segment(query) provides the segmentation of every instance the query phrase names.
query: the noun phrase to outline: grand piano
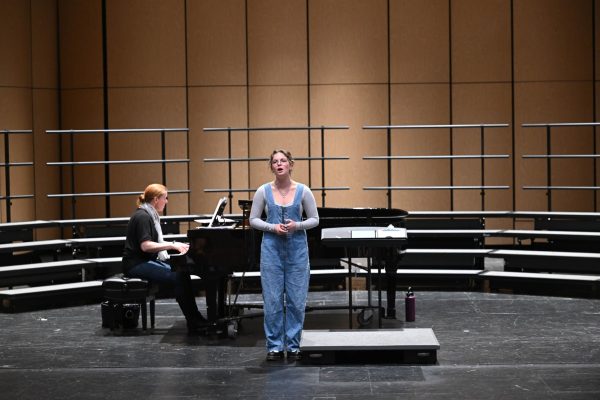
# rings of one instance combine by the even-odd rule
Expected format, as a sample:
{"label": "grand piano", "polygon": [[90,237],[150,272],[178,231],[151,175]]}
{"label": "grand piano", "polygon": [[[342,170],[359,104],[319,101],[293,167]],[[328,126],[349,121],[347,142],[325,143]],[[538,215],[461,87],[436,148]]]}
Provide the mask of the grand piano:
{"label": "grand piano", "polygon": [[[251,201],[241,200],[240,203],[243,213],[239,218],[230,219],[226,225],[218,224],[219,218],[214,216],[210,227],[202,227],[189,230],[187,234],[190,244],[190,248],[184,261],[176,262],[180,268],[184,263],[189,271],[201,277],[205,287],[208,319],[213,321],[227,316],[226,304],[225,300],[228,276],[234,272],[258,271],[260,263],[260,247],[262,232],[249,228],[248,218]],[[348,247],[324,246],[321,240],[322,229],[338,227],[360,227],[371,226],[386,227],[390,225],[397,227],[403,227],[407,212],[399,209],[369,208],[331,208],[323,207],[318,209],[320,221],[319,226],[307,231],[307,236],[311,268],[339,267],[340,259],[360,255],[349,252]],[[377,254],[377,263],[386,267],[387,295],[388,306],[395,304],[396,286],[396,267],[401,257],[401,251],[396,248],[381,249]],[[392,305],[388,309],[388,314],[394,312]]]}

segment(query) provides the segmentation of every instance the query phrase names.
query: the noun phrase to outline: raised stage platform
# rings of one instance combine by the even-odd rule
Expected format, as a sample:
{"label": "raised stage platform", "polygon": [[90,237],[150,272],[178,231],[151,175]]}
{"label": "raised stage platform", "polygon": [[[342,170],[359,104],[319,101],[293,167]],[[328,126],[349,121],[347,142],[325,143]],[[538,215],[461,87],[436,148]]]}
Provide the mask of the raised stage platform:
{"label": "raised stage platform", "polygon": [[404,329],[350,330],[304,330],[300,346],[304,356],[303,363],[325,364],[379,362],[419,364],[435,364],[437,360],[437,351],[441,347],[432,329],[426,328],[409,328]]}

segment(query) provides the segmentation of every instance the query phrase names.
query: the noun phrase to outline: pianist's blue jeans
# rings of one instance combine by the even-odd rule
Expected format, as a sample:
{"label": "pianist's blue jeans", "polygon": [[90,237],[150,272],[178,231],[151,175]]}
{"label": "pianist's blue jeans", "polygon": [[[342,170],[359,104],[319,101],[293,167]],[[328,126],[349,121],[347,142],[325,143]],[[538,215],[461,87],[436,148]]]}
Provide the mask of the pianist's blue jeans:
{"label": "pianist's blue jeans", "polygon": [[130,269],[127,273],[127,277],[144,279],[162,285],[166,285],[175,288],[175,298],[182,298],[185,294],[182,282],[183,276],[178,276],[180,273],[172,271],[170,265],[160,260],[150,261],[139,264]]}
{"label": "pianist's blue jeans", "polygon": [[127,273],[128,277],[145,279],[161,285],[167,285],[174,288],[175,297],[189,325],[198,319],[202,318],[196,304],[194,292],[189,273],[182,271],[172,271],[171,266],[167,263],[157,260],[155,261],[150,261],[139,264],[130,269]]}

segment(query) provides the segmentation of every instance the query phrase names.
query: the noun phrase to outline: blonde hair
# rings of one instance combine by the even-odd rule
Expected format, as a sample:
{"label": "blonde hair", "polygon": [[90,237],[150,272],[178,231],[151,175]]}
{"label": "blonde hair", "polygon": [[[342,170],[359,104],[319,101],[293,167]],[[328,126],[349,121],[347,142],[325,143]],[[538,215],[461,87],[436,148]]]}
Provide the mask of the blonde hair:
{"label": "blonde hair", "polygon": [[271,154],[268,164],[270,170],[271,169],[272,171],[272,164],[274,156],[278,153],[280,153],[284,155],[287,159],[291,167],[292,166],[294,165],[294,160],[292,154],[288,151],[284,149],[275,149]]}
{"label": "blonde hair", "polygon": [[167,193],[167,189],[163,184],[154,183],[147,186],[143,193],[138,196],[137,203],[137,207],[144,203],[149,203],[155,198],[157,198]]}

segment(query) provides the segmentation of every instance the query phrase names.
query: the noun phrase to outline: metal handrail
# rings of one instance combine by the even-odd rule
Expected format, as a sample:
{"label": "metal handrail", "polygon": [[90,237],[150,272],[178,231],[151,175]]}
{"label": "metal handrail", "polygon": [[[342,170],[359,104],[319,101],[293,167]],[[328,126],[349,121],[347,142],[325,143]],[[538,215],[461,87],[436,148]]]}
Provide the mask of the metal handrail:
{"label": "metal handrail", "polygon": [[546,160],[546,185],[542,186],[522,186],[523,189],[532,190],[546,190],[547,204],[548,211],[552,211],[552,190],[593,190],[593,199],[594,209],[596,209],[597,197],[597,186],[558,186],[552,185],[552,159],[563,158],[585,158],[593,160],[593,182],[597,183],[596,160],[600,155],[594,154],[552,154],[551,131],[552,127],[594,127],[593,138],[594,143],[593,148],[596,149],[596,131],[595,127],[600,126],[600,122],[564,122],[562,123],[527,123],[520,125],[525,128],[545,128],[546,136],[546,155],[523,155],[522,158],[527,159],[541,158]]}
{"label": "metal handrail", "polygon": [[[125,191],[121,192],[88,192],[78,193],[56,194],[48,194],[47,197],[50,198],[64,198],[87,197],[98,197],[115,196],[136,195],[140,195],[140,191]],[[169,189],[169,194],[190,193],[190,190],[186,189],[174,189],[176,190]]]}
{"label": "metal handrail", "polygon": [[206,132],[240,132],[259,131],[263,131],[304,130],[320,130],[324,129],[329,130],[345,130],[349,129],[349,126],[309,126],[301,127],[295,126],[297,127],[245,127],[247,128],[239,127],[224,127],[204,128],[203,130]]}
{"label": "metal handrail", "polygon": [[500,154],[496,155],[442,155],[420,156],[366,156],[362,159],[377,160],[383,160],[387,159],[394,160],[401,160],[424,159],[475,159],[488,158],[492,159],[503,158],[508,158],[511,156],[507,154]]}
{"label": "metal handrail", "polygon": [[190,159],[168,159],[166,160],[124,160],[102,161],[89,161],[67,162],[47,162],[46,165],[51,166],[63,166],[86,165],[103,165],[126,164],[143,164],[150,163],[154,164],[163,163],[185,163],[190,162]]}
{"label": "metal handrail", "polygon": [[432,129],[447,128],[451,129],[456,128],[492,128],[509,127],[509,124],[423,124],[421,125],[385,125],[363,126],[363,129]]}
{"label": "metal handrail", "polygon": [[[189,163],[190,159],[174,159],[170,160],[166,158],[166,134],[176,132],[189,132],[189,128],[127,128],[107,129],[77,129],[55,130],[46,130],[46,133],[51,134],[67,135],[70,146],[70,160],[75,160],[74,147],[74,138],[76,134],[92,134],[99,133],[104,134],[104,160],[90,161],[79,161],[51,162],[46,164],[52,166],[72,166],[70,178],[71,190],[75,192],[75,177],[74,166],[97,165],[104,165],[104,186],[105,192],[87,193],[53,194],[47,196],[50,198],[72,198],[71,204],[72,214],[74,216],[76,212],[75,207],[75,198],[89,196],[105,196],[105,209],[106,215],[110,215],[111,204],[109,200],[109,196],[130,194],[130,192],[110,192],[110,173],[109,165],[128,164],[162,164],[162,182],[166,185],[166,164],[171,163]],[[108,135],[114,133],[160,133],[161,160],[110,160],[108,141]]]}
{"label": "metal handrail", "polygon": [[511,186],[497,185],[493,186],[463,185],[448,185],[446,186],[385,186],[367,187],[363,187],[364,190],[474,190],[503,189],[507,189]]}
{"label": "metal handrail", "polygon": [[[376,189],[369,187],[362,188],[365,190],[387,190],[388,209],[392,207],[392,190],[418,190],[423,189],[427,190],[448,189],[454,190],[463,189],[481,189],[481,208],[485,210],[485,190],[490,189],[509,189],[511,186],[485,186],[485,160],[495,158],[510,158],[509,155],[485,155],[484,132],[485,128],[505,128],[510,126],[509,124],[491,123],[482,123],[480,124],[421,124],[399,125],[365,125],[362,129],[369,130],[385,130],[387,134],[387,156],[376,156],[362,157],[366,160],[387,160],[387,180],[388,186],[380,187]],[[396,156],[392,155],[391,132],[397,129],[462,129],[464,128],[476,128],[480,130],[480,142],[481,154],[477,155],[440,155]],[[419,187],[411,186],[392,186],[392,160],[425,160],[428,159],[446,159],[451,160],[450,165],[450,186],[423,186]],[[461,186],[453,185],[454,178],[452,169],[453,167],[452,161],[460,159],[480,159],[481,171],[481,186]],[[451,208],[453,208],[453,196],[450,197]]]}
{"label": "metal handrail", "polygon": [[63,130],[46,130],[46,133],[55,134],[76,134],[99,133],[138,133],[161,132],[185,132],[189,131],[189,128],[132,128],[130,129],[85,129],[79,130],[75,129]]}
{"label": "metal handrail", "polygon": [[[246,132],[246,133],[258,131],[309,131],[308,136],[308,157],[296,157],[295,160],[309,160],[307,161],[317,160],[321,161],[321,184],[324,189],[322,191],[322,206],[325,206],[326,189],[325,188],[325,160],[346,160],[350,157],[325,157],[325,130],[347,130],[350,126],[299,126],[277,127],[233,127],[203,128],[204,132],[227,132],[227,158],[217,158],[205,159],[206,162],[228,162],[228,185],[230,189],[225,191],[219,189],[215,190],[204,190],[208,192],[224,192],[229,194],[229,205],[231,213],[233,201],[233,192],[247,192],[256,190],[242,189],[235,190],[231,189],[232,183],[232,163],[241,161],[250,162],[268,160],[264,158],[237,158],[231,157],[232,153],[232,149],[231,138],[232,132]],[[311,138],[310,131],[314,130],[320,131],[321,135],[321,157],[316,158],[311,156]],[[312,177],[311,168],[312,164],[309,161],[308,168],[308,186],[312,188],[311,177]]]}
{"label": "metal handrail", "polygon": [[[265,162],[269,161],[269,158],[261,157],[262,158],[251,157],[247,158],[206,158],[202,160],[208,162],[229,162],[227,161],[236,162],[254,162],[256,161]],[[294,160],[298,161],[323,160],[349,160],[349,157],[345,156],[334,156],[330,157],[294,157]]]}

